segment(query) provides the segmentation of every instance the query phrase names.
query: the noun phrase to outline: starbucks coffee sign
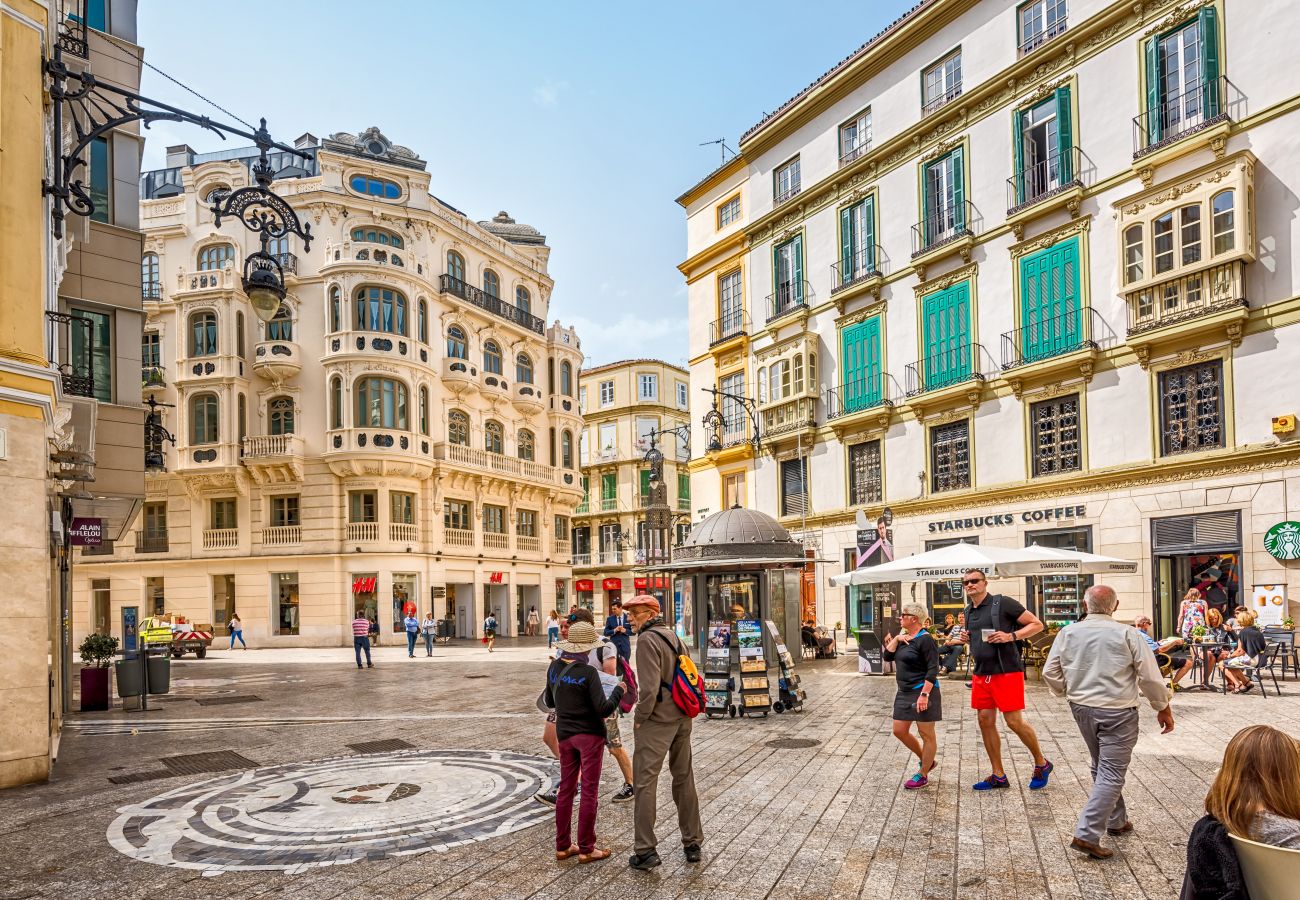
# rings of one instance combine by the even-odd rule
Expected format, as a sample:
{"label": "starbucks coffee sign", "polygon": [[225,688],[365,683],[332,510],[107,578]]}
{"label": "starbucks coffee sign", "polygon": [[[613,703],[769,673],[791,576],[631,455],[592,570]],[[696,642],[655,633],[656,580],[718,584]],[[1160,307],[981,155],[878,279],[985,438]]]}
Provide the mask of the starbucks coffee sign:
{"label": "starbucks coffee sign", "polygon": [[1264,548],[1275,558],[1281,560],[1293,560],[1300,559],[1300,522],[1290,521],[1284,521],[1273,526],[1264,534]]}

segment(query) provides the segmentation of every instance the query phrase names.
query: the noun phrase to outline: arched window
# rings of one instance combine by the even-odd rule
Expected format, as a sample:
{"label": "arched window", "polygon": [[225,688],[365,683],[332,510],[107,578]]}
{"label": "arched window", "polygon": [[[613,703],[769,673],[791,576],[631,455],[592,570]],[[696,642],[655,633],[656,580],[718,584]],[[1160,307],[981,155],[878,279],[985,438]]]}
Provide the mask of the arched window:
{"label": "arched window", "polygon": [[286,435],[295,433],[295,422],[293,402],[292,398],[285,396],[280,396],[271,399],[268,404],[269,424],[269,434],[274,435]]}
{"label": "arched window", "polygon": [[338,332],[341,328],[342,317],[341,300],[341,292],[338,286],[332,286],[330,290],[330,314],[331,332]]}
{"label": "arched window", "polygon": [[338,375],[331,380],[330,399],[330,427],[334,429],[341,429],[343,425],[342,380]]}
{"label": "arched window", "polygon": [[490,269],[485,269],[483,277],[483,292],[494,298],[499,298],[500,294],[500,279],[496,272]]}
{"label": "arched window", "polygon": [[427,303],[422,297],[418,303],[418,317],[417,332],[418,340],[423,343],[428,343],[428,310]]}
{"label": "arched window", "polygon": [[198,257],[198,271],[221,270],[227,261],[232,261],[234,257],[234,245],[224,243],[206,247],[201,250]]}
{"label": "arched window", "polygon": [[217,184],[208,189],[204,195],[203,202],[207,205],[211,205],[217,202],[226,194],[230,193],[230,188],[223,184]]}
{"label": "arched window", "polygon": [[465,262],[463,257],[457,252],[450,249],[447,253],[447,259],[446,274],[452,279],[463,282],[465,274]]}
{"label": "arched window", "polygon": [[469,446],[469,418],[463,411],[453,410],[448,415],[448,430],[447,435],[449,443],[462,446]]}
{"label": "arched window", "polygon": [[372,196],[388,200],[396,200],[401,198],[402,192],[400,185],[390,181],[371,178],[361,175],[354,175],[349,180],[349,185],[352,190],[360,194]]}
{"label": "arched window", "polygon": [[142,295],[144,299],[161,299],[159,258],[155,253],[147,253],[142,256],[141,269]]}
{"label": "arched window", "polygon": [[266,340],[293,341],[293,325],[291,313],[288,307],[282,304],[279,308],[275,316],[266,326]]}
{"label": "arched window", "polygon": [[422,386],[419,390],[419,420],[420,432],[425,435],[429,435],[429,398],[428,389]]}
{"label": "arched window", "polygon": [[216,314],[211,311],[194,312],[190,317],[190,327],[189,356],[194,357],[210,356],[218,354],[218,322]]}
{"label": "arched window", "polygon": [[1235,203],[1234,190],[1225,190],[1213,196],[1211,200],[1211,226],[1213,247],[1212,251],[1215,255],[1234,250]]}
{"label": "arched window", "polygon": [[562,361],[560,368],[560,391],[564,396],[573,397],[573,373],[571,364],[567,361]]}
{"label": "arched window", "polygon": [[573,440],[571,431],[567,429],[561,433],[561,463],[564,468],[572,469],[573,465]]}
{"label": "arched window", "polygon": [[214,444],[218,442],[218,425],[219,405],[217,395],[210,393],[201,393],[191,398],[190,405],[190,441],[191,445]]}
{"label": "arched window", "polygon": [[517,435],[517,443],[518,457],[523,460],[530,461],[535,461],[535,439],[534,434],[530,431],[525,429],[519,431]]}
{"label": "arched window", "polygon": [[351,237],[353,241],[383,244],[398,249],[404,248],[404,242],[401,236],[381,229],[360,227],[352,230]]}
{"label": "arched window", "polygon": [[236,311],[236,355],[242,359],[246,357],[245,318],[242,311]]}
{"label": "arched window", "polygon": [[468,359],[467,337],[464,331],[459,325],[451,325],[447,331],[447,357],[458,359]]}
{"label": "arched window", "polygon": [[370,286],[359,288],[355,296],[355,328],[359,330],[380,332],[405,336],[407,332],[407,300],[404,295],[391,289]]}
{"label": "arched window", "polygon": [[289,253],[289,240],[288,236],[283,236],[276,238],[271,238],[268,242],[267,252],[283,265],[287,262],[287,257]]}
{"label": "arched window", "polygon": [[502,356],[499,345],[494,340],[489,340],[484,343],[483,354],[483,367],[485,372],[500,375],[503,369]]}
{"label": "arched window", "polygon": [[815,392],[818,388],[817,377],[817,358],[816,353],[810,351],[808,355],[808,389]]}
{"label": "arched window", "polygon": [[1143,225],[1135,224],[1125,230],[1124,234],[1125,276],[1125,282],[1130,283],[1140,280],[1143,276],[1144,261],[1143,256]]}
{"label": "arched window", "polygon": [[491,419],[484,424],[484,449],[491,453],[502,454],[504,450],[504,430],[502,424]]}
{"label": "arched window", "polygon": [[531,299],[529,291],[525,288],[521,286],[516,288],[516,306],[523,314],[531,314]]}
{"label": "arched window", "polygon": [[532,384],[534,380],[534,372],[532,360],[527,354],[521,352],[517,354],[516,363],[516,380],[521,383]]}
{"label": "arched window", "polygon": [[358,427],[373,427],[404,430],[408,428],[407,401],[407,388],[403,383],[394,379],[375,377],[366,377],[358,380],[354,389],[356,419],[354,425]]}

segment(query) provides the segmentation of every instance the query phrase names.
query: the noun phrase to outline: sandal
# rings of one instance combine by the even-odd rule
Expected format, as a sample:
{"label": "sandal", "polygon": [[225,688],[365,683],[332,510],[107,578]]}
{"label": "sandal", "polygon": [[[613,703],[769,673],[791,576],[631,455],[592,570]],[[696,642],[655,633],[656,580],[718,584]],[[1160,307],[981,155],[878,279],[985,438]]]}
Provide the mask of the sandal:
{"label": "sandal", "polygon": [[580,853],[577,846],[571,846],[565,850],[561,851],[557,850],[555,855],[558,862],[569,858]]}
{"label": "sandal", "polygon": [[612,850],[607,848],[603,849],[597,848],[590,853],[586,854],[579,853],[578,861],[581,865],[602,860],[607,859],[612,855]]}

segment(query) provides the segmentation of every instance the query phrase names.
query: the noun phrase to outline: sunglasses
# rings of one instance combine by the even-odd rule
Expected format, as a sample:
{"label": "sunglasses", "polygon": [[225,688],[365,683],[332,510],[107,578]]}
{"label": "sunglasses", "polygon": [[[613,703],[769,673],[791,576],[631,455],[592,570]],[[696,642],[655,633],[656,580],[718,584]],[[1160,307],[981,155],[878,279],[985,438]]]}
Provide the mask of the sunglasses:
{"label": "sunglasses", "polygon": [[976,585],[984,582],[984,579],[968,579],[962,581],[962,584],[967,586]]}

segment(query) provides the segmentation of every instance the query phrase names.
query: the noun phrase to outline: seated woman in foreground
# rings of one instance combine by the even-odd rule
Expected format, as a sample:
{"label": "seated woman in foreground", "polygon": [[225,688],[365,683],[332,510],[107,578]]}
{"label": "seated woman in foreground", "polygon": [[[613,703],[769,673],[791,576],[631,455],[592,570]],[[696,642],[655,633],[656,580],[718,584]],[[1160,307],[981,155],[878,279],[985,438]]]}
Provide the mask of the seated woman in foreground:
{"label": "seated woman in foreground", "polygon": [[1253,725],[1238,732],[1228,744],[1221,767],[1205,800],[1207,814],[1194,825],[1188,841],[1186,872],[1180,900],[1249,900],[1230,834],[1288,849],[1300,849],[1300,742],[1268,725]]}

